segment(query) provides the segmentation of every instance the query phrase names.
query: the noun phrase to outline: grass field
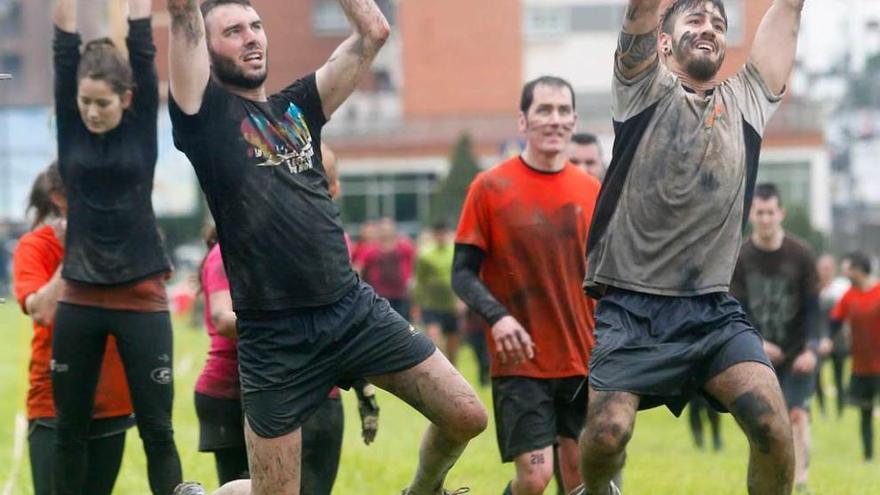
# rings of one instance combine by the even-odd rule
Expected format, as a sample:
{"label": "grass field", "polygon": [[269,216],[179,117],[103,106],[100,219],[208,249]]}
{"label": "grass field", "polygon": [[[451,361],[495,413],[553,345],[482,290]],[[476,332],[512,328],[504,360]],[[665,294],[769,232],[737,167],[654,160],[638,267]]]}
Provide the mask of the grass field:
{"label": "grass field", "polygon": [[[719,495],[746,493],[744,481],[747,463],[747,447],[743,436],[729,416],[723,418],[724,451],[720,453],[703,453],[693,447],[685,419],[676,419],[664,410],[657,409],[638,416],[635,438],[630,445],[625,487],[628,494],[668,494]],[[406,485],[416,464],[418,439],[426,424],[420,416],[392,397],[380,395],[381,418],[378,438],[370,448],[362,445],[353,394],[345,393],[346,435],[340,472],[334,492],[340,494],[395,495]],[[13,303],[0,306],[0,320],[5,338],[0,352],[0,495],[32,494],[26,445],[16,441],[16,416],[24,411],[31,326]],[[866,464],[861,460],[856,410],[849,410],[841,420],[817,417],[814,422],[814,439],[811,485],[817,495],[855,495],[880,494],[880,471],[877,464]],[[193,383],[203,363],[207,347],[207,337],[178,320],[175,324],[175,360],[176,398],[174,412],[175,433],[186,479],[201,480],[209,489],[217,486],[212,455],[197,453],[197,425],[192,398]],[[470,486],[475,495],[499,495],[512,474],[512,466],[500,464],[494,437],[494,426],[490,424],[489,429],[472,443],[450,475],[448,487]],[[148,494],[144,457],[136,430],[132,429],[128,434],[125,459],[115,493],[127,495]],[[465,376],[475,380],[476,375],[471,354],[466,352],[460,359]],[[479,391],[486,405],[491,404],[488,388]]]}

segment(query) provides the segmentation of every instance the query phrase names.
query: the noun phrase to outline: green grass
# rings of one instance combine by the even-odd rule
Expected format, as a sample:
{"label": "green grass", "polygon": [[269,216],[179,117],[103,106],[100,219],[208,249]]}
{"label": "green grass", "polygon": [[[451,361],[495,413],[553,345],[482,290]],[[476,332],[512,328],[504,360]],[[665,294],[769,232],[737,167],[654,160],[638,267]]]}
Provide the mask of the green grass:
{"label": "green grass", "polygon": [[[664,410],[658,409],[638,415],[635,437],[630,445],[625,487],[628,494],[669,494],[720,495],[744,493],[748,446],[730,416],[723,417],[724,452],[704,454],[693,447],[685,419],[676,419]],[[363,446],[359,434],[359,423],[352,394],[345,393],[346,433],[342,462],[335,493],[373,495],[398,493],[408,482],[416,464],[418,440],[427,422],[401,402],[384,394],[380,396],[381,422],[377,441],[370,447]],[[880,471],[877,466],[863,463],[861,459],[856,411],[850,409],[841,420],[817,417],[813,423],[814,441],[811,484],[817,495],[862,495],[880,492]],[[175,432],[186,479],[199,479],[210,488],[217,487],[213,456],[197,452],[197,423],[192,400],[193,383],[204,361],[208,338],[180,321],[175,321],[176,399],[174,413]],[[31,329],[28,320],[21,315],[14,304],[0,305],[0,321],[5,332],[4,344],[0,349],[0,452],[0,491],[11,475],[16,412],[24,410]],[[512,465],[501,465],[494,437],[494,424],[474,441],[449,476],[449,487],[470,486],[476,495],[499,495],[513,472]],[[124,462],[115,493],[127,495],[147,494],[145,462],[136,430],[131,429],[128,436]],[[14,478],[11,494],[32,494],[30,472],[26,456]],[[461,359],[464,375],[472,380],[476,376],[471,353],[465,353]],[[491,404],[488,388],[479,391],[485,404]]]}

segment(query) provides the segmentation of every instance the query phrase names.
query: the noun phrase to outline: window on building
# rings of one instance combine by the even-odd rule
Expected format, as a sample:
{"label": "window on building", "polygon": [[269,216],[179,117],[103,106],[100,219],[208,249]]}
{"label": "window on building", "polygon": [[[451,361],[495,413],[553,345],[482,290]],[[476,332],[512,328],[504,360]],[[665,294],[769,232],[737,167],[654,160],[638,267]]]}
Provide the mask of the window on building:
{"label": "window on building", "polygon": [[607,3],[604,4],[575,5],[571,7],[571,30],[577,32],[610,32],[615,33],[620,31],[624,12],[624,5],[617,3]]}
{"label": "window on building", "polygon": [[396,3],[392,0],[375,0],[378,6],[384,15],[391,26],[396,26],[397,10]]}
{"label": "window on building", "polygon": [[725,8],[728,18],[728,25],[727,42],[729,46],[737,46],[744,44],[744,35],[746,27],[744,24],[746,22],[745,7],[745,0],[725,0]]}
{"label": "window on building", "polygon": [[525,31],[528,37],[544,37],[564,35],[570,30],[571,26],[569,14],[570,8],[563,6],[533,6],[526,8],[525,15]]}
{"label": "window on building", "polygon": [[351,31],[351,27],[344,13],[337,0],[315,0],[313,7],[312,15],[313,29],[316,34],[328,36],[346,35]]}
{"label": "window on building", "polygon": [[381,173],[366,175],[341,176],[341,191],[340,204],[343,222],[348,230],[354,232],[365,222],[385,217],[394,218],[404,232],[411,234],[417,233],[423,223],[429,221],[432,196],[437,185],[437,175],[431,172],[418,173]]}
{"label": "window on building", "polygon": [[17,54],[4,54],[0,59],[0,73],[12,74],[15,78],[16,82],[20,84],[23,78],[23,73],[22,69],[23,65],[23,60],[21,56]]}
{"label": "window on building", "polygon": [[375,88],[377,92],[390,92],[394,90],[394,86],[392,80],[389,70],[385,69],[373,69],[373,75],[375,83]]}
{"label": "window on building", "polygon": [[811,197],[811,164],[807,161],[762,161],[759,168],[757,183],[769,182],[776,183],[785,204],[789,207],[801,208],[808,212],[810,211]]}
{"label": "window on building", "polygon": [[19,35],[22,31],[23,18],[22,17],[22,0],[0,0],[0,32],[5,36],[14,36]]}
{"label": "window on building", "polygon": [[[337,0],[313,0],[312,20],[313,24],[313,29],[316,34],[327,36],[347,35],[351,30],[351,26]],[[390,0],[376,0],[377,5],[384,15],[391,26],[394,26],[396,22],[396,5],[394,1]]]}

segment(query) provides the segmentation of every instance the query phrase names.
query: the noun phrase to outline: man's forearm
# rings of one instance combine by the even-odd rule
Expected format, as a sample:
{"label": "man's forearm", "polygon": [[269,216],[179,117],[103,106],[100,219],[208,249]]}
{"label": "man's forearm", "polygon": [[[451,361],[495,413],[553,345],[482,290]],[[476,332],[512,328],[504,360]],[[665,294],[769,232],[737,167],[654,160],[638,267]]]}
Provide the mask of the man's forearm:
{"label": "man's forearm", "polygon": [[77,4],[76,0],[57,0],[53,13],[53,24],[63,31],[71,33],[77,31]]}
{"label": "man's forearm", "polygon": [[805,4],[805,0],[775,0],[774,3],[779,6],[793,9],[799,13],[802,12],[803,8]]}
{"label": "man's forearm", "polygon": [[627,20],[631,20],[643,15],[658,15],[662,4],[662,0],[629,0],[625,11]]}
{"label": "man's forearm", "polygon": [[198,43],[201,39],[203,35],[203,22],[200,18],[200,14],[198,0],[168,0],[167,4],[169,13],[171,17],[171,29],[172,35],[179,36],[183,36],[189,43],[194,44]]}
{"label": "man's forearm", "polygon": [[152,0],[129,0],[129,18],[133,20],[151,18],[152,8]]}
{"label": "man's forearm", "polygon": [[631,0],[626,8],[621,32],[618,41],[616,62],[619,70],[625,77],[632,77],[649,67],[657,58],[657,47],[660,25],[660,0]]}
{"label": "man's forearm", "polygon": [[380,46],[385,42],[390,34],[390,27],[384,15],[379,8],[374,0],[340,0],[340,4],[347,17],[350,21],[356,33],[360,35],[367,41]]}
{"label": "man's forearm", "polygon": [[662,0],[630,0],[625,8],[624,25],[624,32],[635,34],[641,34],[651,31],[659,25]]}
{"label": "man's forearm", "polygon": [[477,247],[464,244],[456,244],[454,255],[452,279],[452,288],[461,300],[471,309],[492,325],[505,316],[509,315],[508,310],[496,299],[485,285],[479,278],[479,272],[485,253]]}
{"label": "man's forearm", "polygon": [[199,8],[199,4],[198,0],[167,0],[167,8],[169,13],[172,18],[180,17],[188,15]]}

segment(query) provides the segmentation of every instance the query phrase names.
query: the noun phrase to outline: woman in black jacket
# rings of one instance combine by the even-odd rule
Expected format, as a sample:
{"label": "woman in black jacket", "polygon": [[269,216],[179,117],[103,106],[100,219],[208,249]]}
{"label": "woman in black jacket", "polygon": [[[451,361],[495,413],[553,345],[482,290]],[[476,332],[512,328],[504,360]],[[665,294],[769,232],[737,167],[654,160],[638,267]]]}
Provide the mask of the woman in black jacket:
{"label": "woman in black jacket", "polygon": [[115,335],[129,384],[138,427],[145,450],[151,491],[157,495],[169,495],[181,480],[181,469],[171,424],[173,394],[172,371],[172,334],[165,283],[172,268],[155,223],[151,197],[157,149],[158,81],[150,20],[152,0],[129,0],[128,62],[108,38],[88,42],[80,55],[76,16],[76,0],[58,0],[54,13],[55,37],[53,46],[59,167],[68,199],[68,220],[62,276],[65,283],[59,300],[53,344],[52,374],[57,417],[55,485],[57,495],[79,495],[83,488],[89,426],[102,355],[108,335]]}

